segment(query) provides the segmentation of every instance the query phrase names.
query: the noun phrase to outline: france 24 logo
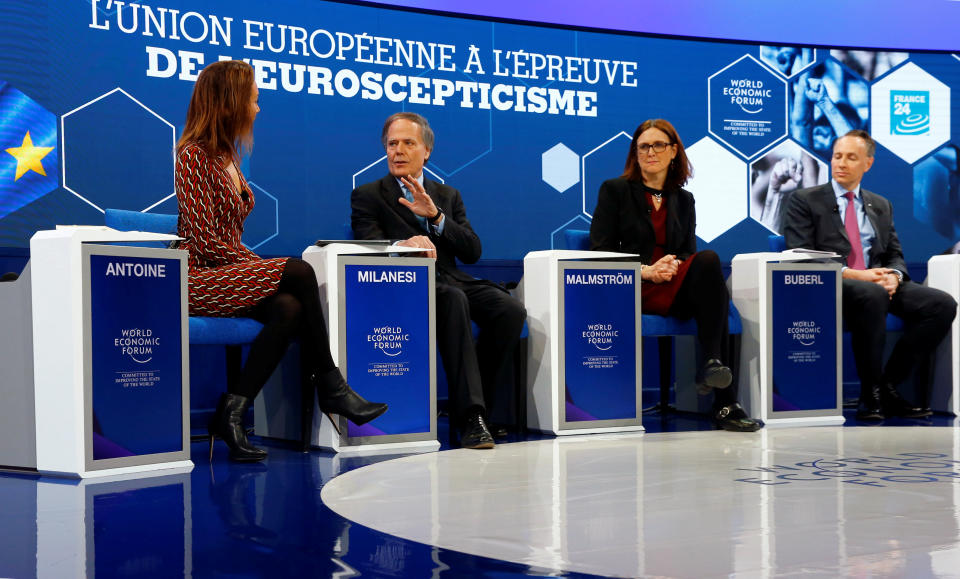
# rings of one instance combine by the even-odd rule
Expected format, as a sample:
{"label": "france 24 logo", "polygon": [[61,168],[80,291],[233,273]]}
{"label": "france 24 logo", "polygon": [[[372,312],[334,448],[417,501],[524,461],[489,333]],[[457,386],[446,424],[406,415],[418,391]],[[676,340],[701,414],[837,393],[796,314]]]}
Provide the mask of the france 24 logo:
{"label": "france 24 logo", "polygon": [[892,135],[923,135],[930,133],[930,91],[920,91],[890,90],[890,130]]}

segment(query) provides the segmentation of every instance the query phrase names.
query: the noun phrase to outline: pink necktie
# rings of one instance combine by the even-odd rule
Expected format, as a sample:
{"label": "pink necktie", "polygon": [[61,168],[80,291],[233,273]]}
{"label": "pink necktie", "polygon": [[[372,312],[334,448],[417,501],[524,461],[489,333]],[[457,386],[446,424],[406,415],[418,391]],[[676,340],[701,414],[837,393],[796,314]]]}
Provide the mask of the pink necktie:
{"label": "pink necktie", "polygon": [[854,204],[854,192],[848,192],[844,194],[848,201],[845,212],[844,225],[850,242],[851,250],[847,260],[848,267],[861,270],[865,269],[865,263],[858,224],[857,213]]}

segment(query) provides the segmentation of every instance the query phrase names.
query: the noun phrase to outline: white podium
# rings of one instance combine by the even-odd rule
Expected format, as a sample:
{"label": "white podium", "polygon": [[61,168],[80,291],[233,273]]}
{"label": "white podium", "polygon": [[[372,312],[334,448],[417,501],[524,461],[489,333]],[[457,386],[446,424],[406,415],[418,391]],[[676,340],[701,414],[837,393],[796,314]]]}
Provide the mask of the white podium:
{"label": "white podium", "polygon": [[31,259],[19,280],[0,283],[0,390],[4,402],[0,408],[0,466],[68,477],[87,478],[166,469],[189,469],[189,385],[186,253],[176,250],[100,245],[96,243],[171,240],[176,236],[136,232],[120,232],[107,228],[73,227],[35,233],[31,240]]}
{"label": "white podium", "polygon": [[788,251],[781,253],[768,252],[736,255],[733,260],[730,280],[732,299],[741,316],[743,328],[739,377],[739,395],[748,415],[760,418],[770,427],[791,426],[835,425],[843,423],[841,355],[842,334],[840,289],[841,285],[840,264],[833,262],[807,263],[813,256]]}
{"label": "white podium", "polygon": [[611,432],[642,431],[640,271],[640,263],[600,261],[633,255],[608,252],[552,250],[527,253],[524,259],[523,293],[529,327],[527,415],[529,428],[559,435]]}
{"label": "white podium", "polygon": [[[950,332],[937,349],[934,366],[932,391],[930,397],[930,408],[937,411],[948,412],[954,415],[960,415],[960,316],[954,318]],[[928,262],[927,286],[935,288],[945,291],[956,300],[960,300],[960,255],[934,255]]]}
{"label": "white podium", "polygon": [[[441,445],[437,441],[435,303],[434,259],[418,257],[394,257],[398,254],[421,252],[415,248],[395,247],[383,242],[333,242],[321,247],[309,246],[301,256],[312,266],[317,276],[321,302],[325,314],[333,359],[353,389],[368,400],[388,403],[387,412],[366,425],[358,426],[337,415],[340,435],[316,406],[311,444],[346,456],[437,451]],[[296,392],[285,393],[280,389],[265,388],[255,408],[258,435],[296,439],[299,434],[287,435],[277,432],[279,411],[288,401],[301,399]],[[299,380],[284,380],[285,384],[294,383],[299,390]],[[284,419],[287,424],[299,422]]]}

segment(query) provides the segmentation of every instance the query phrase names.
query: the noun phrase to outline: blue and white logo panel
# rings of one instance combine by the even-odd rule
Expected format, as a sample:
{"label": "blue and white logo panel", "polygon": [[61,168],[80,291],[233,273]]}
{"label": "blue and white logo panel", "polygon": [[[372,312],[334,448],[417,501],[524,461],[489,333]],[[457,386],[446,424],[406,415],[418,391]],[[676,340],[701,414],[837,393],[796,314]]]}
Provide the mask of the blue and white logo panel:
{"label": "blue and white logo panel", "polygon": [[785,135],[787,126],[787,110],[786,81],[774,74],[752,56],[746,55],[712,75],[708,80],[708,112],[710,133],[745,157],[750,158],[767,148]]}
{"label": "blue and white logo panel", "polygon": [[871,116],[873,120],[872,133],[875,140],[908,163],[913,163],[936,149],[950,139],[950,88],[912,62],[908,62],[873,85],[871,92]]}

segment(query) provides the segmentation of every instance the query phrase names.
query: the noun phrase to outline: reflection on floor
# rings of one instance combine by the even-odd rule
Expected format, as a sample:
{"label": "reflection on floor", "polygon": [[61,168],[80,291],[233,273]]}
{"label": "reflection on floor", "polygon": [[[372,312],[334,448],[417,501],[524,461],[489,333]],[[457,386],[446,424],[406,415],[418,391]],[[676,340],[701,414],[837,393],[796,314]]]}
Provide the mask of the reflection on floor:
{"label": "reflection on floor", "polygon": [[960,570],[960,431],[953,418],[936,417],[930,421],[890,421],[877,428],[832,427],[762,431],[756,434],[712,432],[708,422],[695,416],[647,420],[647,434],[556,439],[531,435],[488,451],[454,451],[415,456],[341,459],[326,453],[302,454],[281,443],[267,443],[271,457],[262,465],[231,464],[220,444],[211,465],[201,442],[193,446],[193,472],[126,480],[73,482],[27,475],[0,475],[0,577],[353,576],[390,577],[562,575],[568,577],[658,575],[676,577],[836,575],[891,576],[958,576]]}

